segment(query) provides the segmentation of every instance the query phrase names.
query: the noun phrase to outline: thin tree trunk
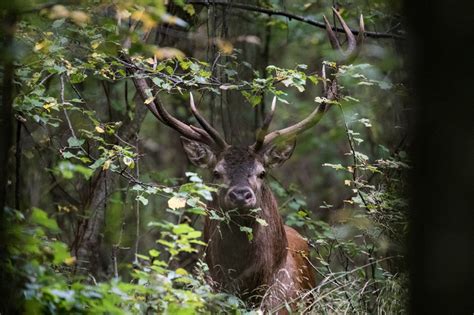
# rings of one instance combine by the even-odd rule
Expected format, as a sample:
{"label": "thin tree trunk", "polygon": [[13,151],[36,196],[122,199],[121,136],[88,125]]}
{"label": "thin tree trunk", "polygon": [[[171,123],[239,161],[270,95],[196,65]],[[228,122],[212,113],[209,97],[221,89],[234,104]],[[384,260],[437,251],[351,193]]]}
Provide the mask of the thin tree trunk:
{"label": "thin tree trunk", "polygon": [[[111,270],[111,257],[104,257],[103,253],[110,250],[102,250],[102,234],[105,223],[107,203],[108,198],[116,189],[119,183],[119,176],[108,171],[103,171],[97,176],[87,207],[90,211],[89,217],[82,222],[76,236],[77,239],[72,249],[72,253],[76,256],[77,261],[76,268],[77,272],[91,275],[96,280],[105,279]],[[120,138],[128,142],[138,133],[147,112],[147,108],[135,96],[136,104],[134,118],[125,120],[119,134]]]}
{"label": "thin tree trunk", "polygon": [[17,21],[17,15],[13,12],[7,10],[2,14],[1,29],[0,60],[2,67],[3,76],[0,115],[0,295],[2,298],[2,303],[0,303],[0,314],[11,314],[17,311],[19,296],[19,279],[17,279],[10,268],[7,268],[9,254],[7,244],[9,227],[6,218],[7,195],[6,195],[8,179],[8,174],[9,168],[7,167],[12,143],[13,132],[12,123],[13,83],[14,79],[13,48],[13,39],[14,31]]}

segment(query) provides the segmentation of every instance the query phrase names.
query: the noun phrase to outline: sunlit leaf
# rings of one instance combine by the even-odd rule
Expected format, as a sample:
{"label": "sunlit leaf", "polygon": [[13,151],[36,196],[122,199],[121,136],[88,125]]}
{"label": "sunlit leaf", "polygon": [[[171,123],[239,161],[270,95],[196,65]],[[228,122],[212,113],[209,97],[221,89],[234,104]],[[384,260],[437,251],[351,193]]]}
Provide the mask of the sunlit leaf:
{"label": "sunlit leaf", "polygon": [[168,200],[168,206],[169,208],[174,210],[178,209],[183,208],[186,206],[186,199],[184,198],[174,196]]}

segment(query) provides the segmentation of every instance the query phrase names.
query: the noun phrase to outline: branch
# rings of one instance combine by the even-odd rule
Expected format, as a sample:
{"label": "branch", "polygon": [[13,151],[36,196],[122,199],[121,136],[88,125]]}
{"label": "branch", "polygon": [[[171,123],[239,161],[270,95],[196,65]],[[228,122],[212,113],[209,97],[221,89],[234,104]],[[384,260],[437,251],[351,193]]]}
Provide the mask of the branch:
{"label": "branch", "polygon": [[30,14],[39,12],[46,9],[49,9],[57,5],[68,5],[77,4],[77,1],[69,0],[61,0],[57,1],[45,3],[44,3],[40,5],[33,7],[27,9],[19,12],[19,14]]}
{"label": "branch", "polygon": [[[231,9],[238,9],[250,11],[257,12],[270,15],[283,16],[288,18],[291,20],[295,20],[303,22],[314,26],[320,28],[325,29],[326,27],[324,22],[319,22],[307,17],[297,15],[280,10],[274,10],[246,4],[228,2],[228,0],[215,0],[211,1],[201,0],[188,0],[186,4],[191,4],[208,6],[210,5],[221,6],[225,6]],[[391,33],[373,32],[367,31],[363,33],[368,37],[375,38],[389,38],[403,40],[406,38],[401,35]],[[341,27],[333,27],[332,30],[339,32],[344,33],[344,29]],[[356,35],[358,35],[360,31],[351,29],[351,32]]]}

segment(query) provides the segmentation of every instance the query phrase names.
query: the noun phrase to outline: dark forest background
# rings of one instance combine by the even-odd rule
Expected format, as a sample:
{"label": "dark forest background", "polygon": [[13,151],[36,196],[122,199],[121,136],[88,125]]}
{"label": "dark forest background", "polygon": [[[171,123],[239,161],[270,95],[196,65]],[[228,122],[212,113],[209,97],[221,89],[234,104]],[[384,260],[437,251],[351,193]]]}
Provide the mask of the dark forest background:
{"label": "dark forest background", "polygon": [[178,135],[149,114],[132,83],[130,67],[122,58],[124,46],[141,75],[153,81],[154,88],[169,111],[181,120],[194,123],[188,106],[189,92],[193,92],[199,108],[232,144],[251,144],[274,95],[279,99],[273,129],[280,128],[306,117],[314,108],[321,93],[321,64],[333,65],[339,58],[330,47],[323,27],[298,20],[298,16],[321,22],[324,14],[334,23],[331,7],[336,6],[352,29],[357,29],[358,16],[363,13],[367,32],[362,50],[351,64],[341,65],[337,74],[343,95],[317,126],[299,137],[292,159],[268,178],[286,223],[299,230],[312,244],[311,258],[318,275],[318,284],[313,293],[316,301],[304,312],[329,313],[463,313],[472,313],[472,216],[469,198],[472,194],[472,108],[470,98],[471,51],[466,46],[473,34],[467,5],[452,5],[437,1],[427,4],[392,1],[239,1],[232,4],[222,1],[144,1],[107,3],[96,1],[60,2],[18,1],[2,5],[2,86],[0,199],[2,231],[2,312],[51,313],[76,312],[142,313],[251,312],[236,296],[214,292],[205,282],[206,267],[199,260],[202,215],[215,216],[204,203],[214,189],[207,174],[193,168],[185,157]]}

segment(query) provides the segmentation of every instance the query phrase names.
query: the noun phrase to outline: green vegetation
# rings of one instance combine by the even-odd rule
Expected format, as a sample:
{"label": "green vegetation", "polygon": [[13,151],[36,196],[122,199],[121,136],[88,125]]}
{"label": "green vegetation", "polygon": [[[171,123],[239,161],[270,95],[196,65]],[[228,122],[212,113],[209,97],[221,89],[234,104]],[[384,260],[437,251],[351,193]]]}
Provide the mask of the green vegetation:
{"label": "green vegetation", "polygon": [[[133,86],[132,75],[150,79],[145,105],[159,96],[173,115],[193,124],[188,106],[188,93],[193,92],[199,108],[233,143],[248,143],[259,126],[271,96],[278,100],[275,126],[302,119],[321,101],[320,92],[323,79],[320,72],[322,62],[335,73],[343,94],[316,128],[300,136],[293,159],[268,179],[286,223],[304,234],[311,246],[311,259],[318,277],[311,305],[300,303],[301,311],[319,314],[361,313],[388,314],[406,313],[407,277],[405,258],[408,209],[405,182],[411,159],[405,154],[409,110],[405,105],[403,60],[397,53],[400,41],[367,37],[359,57],[351,64],[336,66],[337,57],[331,49],[323,29],[297,21],[218,6],[191,5],[184,1],[116,1],[112,3],[87,0],[52,4],[39,1],[19,1],[2,7],[2,17],[12,16],[13,43],[4,43],[14,66],[13,112],[16,131],[8,165],[7,197],[3,215],[8,258],[2,261],[2,273],[13,279],[10,305],[3,309],[31,314],[187,314],[206,313],[257,314],[236,296],[213,290],[207,280],[207,265],[201,260],[203,216],[224,221],[227,215],[206,207],[217,187],[188,166],[177,137],[164,125],[155,123]],[[397,4],[392,1],[355,1],[341,4],[341,12],[352,27],[357,16],[363,12],[367,30],[390,29],[394,35],[398,28]],[[258,7],[291,12],[322,22],[323,13],[330,17],[332,1],[289,1],[283,9],[280,1],[258,1]],[[5,58],[1,79],[7,78]],[[252,229],[241,227],[252,239]],[[123,56],[130,56],[131,66]]]}

